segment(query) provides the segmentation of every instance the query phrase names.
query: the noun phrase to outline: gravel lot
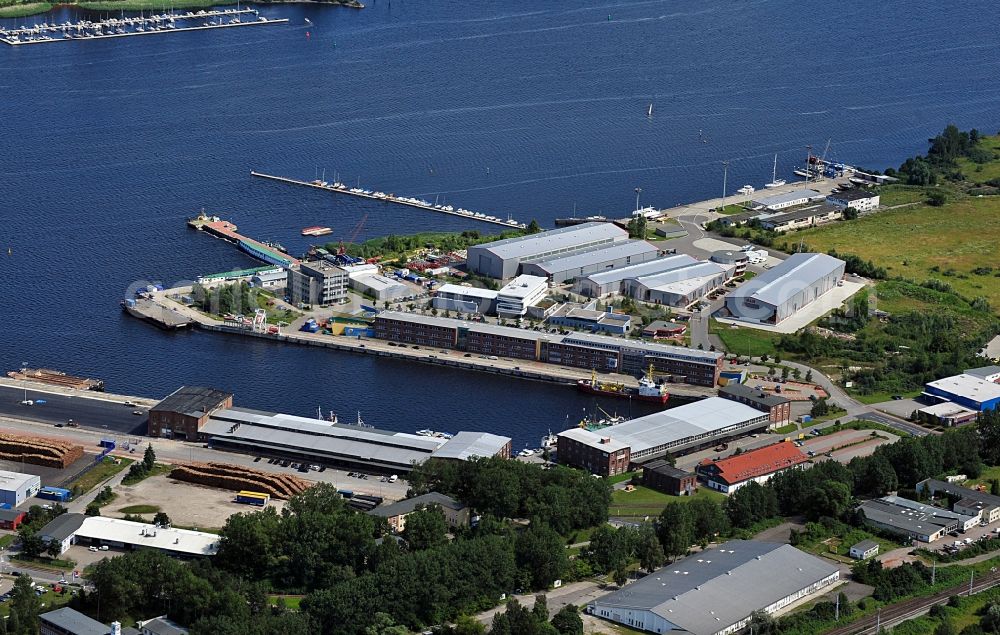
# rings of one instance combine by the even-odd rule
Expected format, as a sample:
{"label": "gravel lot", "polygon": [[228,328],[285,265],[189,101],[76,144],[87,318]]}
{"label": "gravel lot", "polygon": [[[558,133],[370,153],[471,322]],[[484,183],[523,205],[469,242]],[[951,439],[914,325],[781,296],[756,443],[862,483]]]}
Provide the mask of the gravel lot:
{"label": "gravel lot", "polygon": [[[174,524],[192,527],[221,529],[229,516],[237,512],[255,511],[256,507],[235,502],[235,492],[182,482],[170,479],[165,474],[148,478],[133,487],[121,486],[116,489],[118,496],[112,503],[104,508],[104,515],[114,517],[122,517],[121,508],[142,504],[155,505],[168,515]],[[272,501],[271,505],[280,511],[285,501]],[[147,520],[151,520],[152,513],[144,516]]]}

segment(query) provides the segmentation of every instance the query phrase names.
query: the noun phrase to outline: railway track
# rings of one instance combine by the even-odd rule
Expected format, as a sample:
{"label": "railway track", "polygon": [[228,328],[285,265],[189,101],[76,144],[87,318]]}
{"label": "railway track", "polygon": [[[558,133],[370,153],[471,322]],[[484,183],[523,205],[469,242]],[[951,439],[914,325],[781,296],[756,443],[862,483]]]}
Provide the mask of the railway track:
{"label": "railway track", "polygon": [[[970,594],[969,583],[964,583],[939,592],[931,596],[911,599],[883,608],[879,614],[867,616],[850,624],[827,631],[824,635],[862,635],[875,634],[880,628],[884,630],[892,626],[926,613],[932,606],[947,602],[950,597],[955,595]],[[976,594],[1000,584],[1000,573],[993,572],[973,582],[971,594]]]}

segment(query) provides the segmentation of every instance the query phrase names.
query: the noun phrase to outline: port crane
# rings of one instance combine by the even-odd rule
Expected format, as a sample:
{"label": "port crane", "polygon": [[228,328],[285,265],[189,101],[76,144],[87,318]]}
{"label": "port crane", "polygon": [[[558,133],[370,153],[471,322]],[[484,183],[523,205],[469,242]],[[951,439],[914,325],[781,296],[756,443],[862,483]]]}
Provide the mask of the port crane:
{"label": "port crane", "polygon": [[339,243],[337,255],[342,256],[346,256],[346,244],[354,243],[364,226],[368,217],[368,213],[366,212],[354,228],[346,241],[342,238]]}

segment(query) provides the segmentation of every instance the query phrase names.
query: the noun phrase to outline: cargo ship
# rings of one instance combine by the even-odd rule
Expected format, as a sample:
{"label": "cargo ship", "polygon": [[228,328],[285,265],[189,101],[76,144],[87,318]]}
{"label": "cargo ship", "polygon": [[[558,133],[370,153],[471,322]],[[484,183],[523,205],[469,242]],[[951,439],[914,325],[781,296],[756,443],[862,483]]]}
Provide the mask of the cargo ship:
{"label": "cargo ship", "polygon": [[662,405],[666,404],[669,398],[669,394],[662,385],[658,385],[654,380],[652,374],[652,367],[646,376],[642,377],[637,388],[628,387],[621,383],[615,382],[605,382],[597,380],[595,372],[590,380],[578,380],[577,385],[578,389],[585,393],[603,396],[629,398],[647,402],[658,403]]}
{"label": "cargo ship", "polygon": [[312,226],[301,229],[301,235],[306,236],[321,236],[331,234],[333,230],[329,227],[317,226]]}

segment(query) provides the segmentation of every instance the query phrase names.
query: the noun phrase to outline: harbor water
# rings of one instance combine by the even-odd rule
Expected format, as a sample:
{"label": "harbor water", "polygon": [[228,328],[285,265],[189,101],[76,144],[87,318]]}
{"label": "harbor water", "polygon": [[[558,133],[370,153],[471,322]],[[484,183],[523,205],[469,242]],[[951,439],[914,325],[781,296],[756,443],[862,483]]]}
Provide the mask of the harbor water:
{"label": "harbor water", "polygon": [[[370,0],[364,11],[328,6],[268,5],[260,13],[291,23],[265,29],[234,29],[0,49],[0,90],[4,96],[0,160],[0,368],[10,370],[24,362],[106,380],[108,391],[160,396],[187,382],[232,390],[241,405],[310,415],[318,407],[389,429],[485,430],[513,436],[516,450],[578,418],[594,401],[567,388],[394,361],[199,333],[165,333],[121,313],[117,302],[139,283],[188,281],[202,274],[256,265],[230,246],[184,226],[200,208],[235,222],[244,234],[302,251],[309,243],[298,231],[311,224],[333,227],[331,240],[430,230],[490,230],[475,221],[251,178],[251,169],[309,180],[322,174],[354,185],[550,225],[558,216],[625,213],[635,205],[634,187],[642,187],[640,204],[665,207],[721,195],[723,160],[729,160],[729,190],[770,180],[774,153],[778,153],[778,177],[791,179],[808,146],[832,159],[881,170],[925,149],[925,141],[949,123],[995,132],[1000,122],[1000,53],[990,38],[968,25],[996,23],[1000,6],[986,0],[952,3],[923,0],[881,6],[777,0],[643,0],[500,2]],[[50,15],[0,21],[6,27],[106,17],[63,9]],[[623,414],[628,405],[602,404]]]}

